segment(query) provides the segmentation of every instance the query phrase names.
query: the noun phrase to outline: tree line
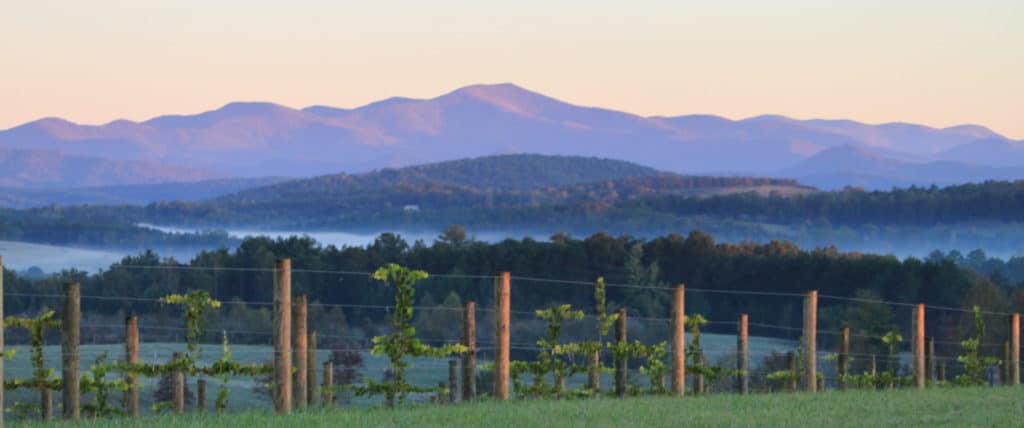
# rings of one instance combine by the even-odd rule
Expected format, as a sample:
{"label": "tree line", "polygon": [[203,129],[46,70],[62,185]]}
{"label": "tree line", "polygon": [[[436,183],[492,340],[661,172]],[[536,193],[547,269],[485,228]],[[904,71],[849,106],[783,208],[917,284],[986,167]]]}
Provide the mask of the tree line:
{"label": "tree line", "polygon": [[[226,303],[225,312],[246,330],[269,327],[270,312],[264,304],[272,300],[271,269],[276,258],[292,258],[294,293],[308,293],[312,302],[353,305],[389,305],[392,291],[375,283],[367,273],[387,263],[396,263],[436,274],[423,282],[417,304],[450,308],[470,299],[485,308],[493,302],[493,275],[504,270],[513,273],[513,301],[516,309],[530,311],[563,302],[582,308],[591,307],[592,281],[601,276],[608,282],[609,307],[623,307],[640,317],[668,317],[670,313],[667,287],[679,283],[688,284],[687,312],[703,314],[708,319],[729,321],[744,312],[753,320],[783,326],[799,326],[801,318],[800,296],[762,295],[758,292],[801,293],[815,288],[823,295],[861,298],[859,302],[822,299],[821,319],[823,330],[848,324],[864,334],[880,335],[892,329],[909,331],[911,317],[907,308],[870,302],[882,300],[967,308],[977,305],[992,311],[1024,311],[1024,292],[1019,284],[959,266],[955,260],[947,257],[922,259],[839,252],[833,248],[802,250],[790,242],[723,244],[702,232],[645,239],[600,233],[581,239],[558,234],[545,241],[526,239],[488,243],[472,240],[461,227],[451,227],[433,242],[407,242],[398,235],[385,232],[366,247],[325,247],[308,237],[246,239],[234,250],[204,251],[189,261],[179,261],[150,252],[130,257],[96,274],[71,271],[37,281],[4,270],[7,313],[30,314],[59,303],[33,294],[58,294],[62,281],[82,282],[83,295],[109,297],[102,300],[87,300],[85,309],[95,316],[119,317],[132,312],[174,317],[167,309],[132,298],[153,299],[194,289],[205,290]],[[310,318],[368,330],[380,330],[388,314],[383,310],[318,306]],[[929,326],[954,339],[962,330],[962,312],[944,312],[928,318]],[[988,330],[993,339],[1006,331],[1001,321]],[[547,282],[528,278],[560,279],[579,283]],[[427,311],[424,316],[447,318]],[[619,283],[642,287],[615,287]]]}

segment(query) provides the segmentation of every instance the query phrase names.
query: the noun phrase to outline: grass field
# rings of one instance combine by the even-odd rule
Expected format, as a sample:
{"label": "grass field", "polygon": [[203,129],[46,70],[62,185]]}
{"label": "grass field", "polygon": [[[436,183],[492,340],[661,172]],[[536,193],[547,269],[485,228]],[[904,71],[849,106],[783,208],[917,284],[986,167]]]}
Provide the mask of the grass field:
{"label": "grass field", "polygon": [[923,426],[1010,427],[1024,425],[1024,388],[967,388],[955,389],[832,392],[815,394],[766,394],[746,396],[718,395],[680,399],[666,397],[564,401],[522,401],[446,406],[414,406],[392,410],[377,407],[311,411],[283,417],[264,412],[255,412],[203,417],[192,415],[89,421],[79,424],[58,423],[50,424],[26,423],[17,426],[133,427],[137,426],[182,427],[328,427],[343,426],[376,427],[411,426],[426,427],[478,426],[501,427],[612,427],[635,426],[668,427],[684,426],[733,427],[819,426],[838,427]]}

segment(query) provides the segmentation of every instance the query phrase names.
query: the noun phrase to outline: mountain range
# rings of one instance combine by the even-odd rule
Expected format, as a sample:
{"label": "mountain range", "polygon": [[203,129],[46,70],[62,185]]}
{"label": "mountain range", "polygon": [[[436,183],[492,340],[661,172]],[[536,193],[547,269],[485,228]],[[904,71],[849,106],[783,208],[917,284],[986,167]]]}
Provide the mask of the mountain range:
{"label": "mountain range", "polygon": [[220,178],[225,175],[211,170],[170,165],[150,160],[115,160],[87,155],[77,155],[51,149],[37,150],[0,149],[0,187],[69,188],[117,185],[126,183],[137,184],[151,184],[167,182],[190,182]]}
{"label": "mountain range", "polygon": [[[86,157],[151,167],[118,168],[120,176],[76,181],[81,172],[57,162],[46,168],[16,174],[5,168],[0,173],[0,186],[45,186],[118,185],[231,177],[311,176],[343,172],[352,173],[465,158],[510,153],[592,156],[630,161],[664,171],[690,175],[752,175],[794,178],[808,185],[829,189],[852,185],[875,188],[1017,178],[1024,169],[1024,145],[976,124],[939,128],[903,123],[873,125],[847,120],[800,120],[770,115],[738,120],[706,115],[646,117],[608,109],[577,106],[510,84],[468,86],[432,99],[392,98],[351,109],[317,106],[295,109],[272,103],[245,102],[194,115],[162,116],[140,122],[121,120],[102,125],[82,125],[51,117],[0,131],[0,149],[22,152],[37,159]],[[67,178],[47,179],[48,174]]]}

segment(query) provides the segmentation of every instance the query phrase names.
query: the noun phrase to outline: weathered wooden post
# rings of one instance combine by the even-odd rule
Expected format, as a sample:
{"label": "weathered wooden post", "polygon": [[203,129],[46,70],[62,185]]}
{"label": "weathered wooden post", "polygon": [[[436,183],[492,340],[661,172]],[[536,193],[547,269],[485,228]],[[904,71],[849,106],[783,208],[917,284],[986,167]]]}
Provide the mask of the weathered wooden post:
{"label": "weathered wooden post", "polygon": [[450,359],[448,362],[449,366],[448,381],[448,402],[453,405],[457,400],[458,382],[458,361],[454,359]]}
{"label": "weathered wooden post", "polygon": [[737,368],[736,387],[739,394],[749,394],[749,355],[748,314],[740,314],[737,326]]}
{"label": "weathered wooden post", "polygon": [[204,378],[197,379],[197,406],[199,414],[204,414],[206,411],[206,392],[207,382]]}
{"label": "weathered wooden post", "polygon": [[291,266],[290,259],[280,259],[275,262],[274,277],[274,345],[275,349],[274,392],[275,411],[280,414],[287,414],[291,412],[292,399],[291,372],[292,368],[291,357]]}
{"label": "weathered wooden post", "polygon": [[308,299],[307,295],[303,294],[296,297],[295,308],[294,356],[296,367],[294,388],[295,400],[298,408],[302,409],[306,408],[308,402],[307,398],[308,386],[308,334],[307,329]]}
{"label": "weathered wooden post", "polygon": [[333,361],[326,361],[323,365],[323,383],[322,406],[324,407],[333,406],[335,399],[334,400],[333,382]]}
{"label": "weathered wooden post", "polygon": [[510,341],[510,284],[511,280],[509,272],[502,272],[496,284],[495,293],[496,326],[495,339],[495,380],[494,391],[495,399],[502,401],[509,400]]}
{"label": "weathered wooden post", "polygon": [[[615,356],[615,392],[618,397],[623,397],[626,395],[627,383],[628,357],[620,353]],[[618,318],[616,321],[616,344],[621,347],[627,345],[627,313],[625,309],[618,309]]]}
{"label": "weathered wooden post", "polygon": [[78,283],[65,283],[64,310],[62,324],[62,358],[63,362],[62,381],[63,415],[65,419],[78,420],[80,416],[80,366],[79,362],[80,334],[80,322],[81,318],[80,307],[80,287]]}
{"label": "weathered wooden post", "polygon": [[806,292],[804,303],[804,325],[803,334],[804,356],[804,367],[803,380],[805,388],[809,392],[815,392],[817,388],[816,341],[817,309],[818,296],[816,290]]}
{"label": "weathered wooden post", "polygon": [[[185,410],[185,374],[183,370],[179,369],[173,373],[173,402],[175,413],[179,415],[183,414]],[[182,359],[182,353],[175,352],[172,359],[176,364]]]}
{"label": "weathered wooden post", "polygon": [[[140,362],[139,355],[139,341],[138,316],[133,315],[126,318],[126,352],[125,361],[129,364],[137,364]],[[126,414],[133,417],[138,417],[140,413],[139,399],[138,376],[133,373],[126,374],[126,381],[129,387],[124,396]]]}
{"label": "weathered wooden post", "polygon": [[1015,313],[1010,316],[1010,385],[1016,386],[1021,384],[1021,313]]}
{"label": "weathered wooden post", "polygon": [[53,410],[52,391],[47,387],[43,387],[45,388],[40,389],[40,414],[42,419],[47,421],[52,419],[53,415]]}
{"label": "weathered wooden post", "polygon": [[917,304],[914,309],[914,324],[913,355],[913,376],[915,387],[922,390],[926,386],[925,367],[925,304]]}
{"label": "weathered wooden post", "polygon": [[787,365],[789,369],[790,374],[789,383],[789,390],[792,392],[796,392],[798,389],[798,378],[800,375],[797,368],[797,362],[796,355],[792,350],[786,354],[787,360]]}
{"label": "weathered wooden post", "polygon": [[463,311],[463,344],[468,349],[462,356],[462,400],[467,402],[475,400],[476,394],[476,333],[475,310],[475,302],[469,301],[465,303]]}
{"label": "weathered wooden post", "polygon": [[672,314],[672,334],[673,340],[672,347],[672,379],[671,384],[673,394],[683,398],[686,389],[685,382],[686,349],[685,326],[685,285],[680,283],[673,289],[672,302],[673,311]]}
{"label": "weathered wooden post", "polygon": [[307,372],[308,374],[306,399],[307,397],[307,405],[311,407],[315,405],[316,400],[317,380],[317,375],[318,357],[317,352],[318,344],[317,333],[314,331],[309,333],[307,359]]}
{"label": "weathered wooden post", "polygon": [[848,370],[850,346],[850,327],[843,327],[840,332],[840,338],[837,362],[837,379],[840,391],[845,391],[847,388],[846,376],[849,374]]}
{"label": "weathered wooden post", "polygon": [[1005,386],[1010,385],[1010,366],[1011,356],[1010,341],[1008,340],[1004,342],[1002,365],[1000,367],[999,377],[1000,379],[1000,385]]}
{"label": "weathered wooden post", "polygon": [[936,368],[935,345],[934,337],[928,337],[926,340],[926,379],[928,383],[934,384],[936,377]]}
{"label": "weathered wooden post", "polygon": [[871,359],[869,365],[869,373],[873,376],[877,375],[877,359],[875,354],[871,354]]}

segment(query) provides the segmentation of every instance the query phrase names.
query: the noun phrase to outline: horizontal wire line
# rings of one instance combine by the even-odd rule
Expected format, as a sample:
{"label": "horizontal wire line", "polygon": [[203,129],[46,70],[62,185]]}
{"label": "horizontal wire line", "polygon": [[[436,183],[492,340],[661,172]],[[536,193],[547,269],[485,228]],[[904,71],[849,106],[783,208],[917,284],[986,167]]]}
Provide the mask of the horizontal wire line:
{"label": "horizontal wire line", "polygon": [[[589,281],[567,280],[518,276],[511,276],[511,280],[515,281],[516,280],[530,282],[550,283],[568,285],[584,285],[593,287],[596,282]],[[605,283],[605,287],[622,288],[647,289],[668,291],[673,289],[669,287],[650,286],[630,284]]]}
{"label": "horizontal wire line", "polygon": [[[794,293],[732,290],[696,289],[688,288],[688,291],[725,294],[778,296],[793,297],[802,297],[802,294]],[[908,307],[913,307],[917,304],[900,302],[829,295],[819,295],[819,298],[843,301],[880,304]],[[121,297],[109,296],[81,295],[80,299],[101,300],[107,300],[161,303],[161,299],[155,298]],[[393,306],[383,305],[336,304],[326,303],[309,303],[310,306],[361,308],[393,308]],[[64,294],[5,292],[4,296],[21,297],[64,298]],[[257,306],[271,306],[274,302],[262,301],[247,301],[234,299],[222,301],[222,304],[241,304]],[[945,306],[924,304],[927,309],[965,313],[970,313],[974,310]],[[592,284],[579,281],[550,280],[535,278],[527,278],[527,280],[545,281],[558,283],[579,284]],[[989,311],[982,310],[978,312],[987,315],[1010,316],[1014,313]],[[670,290],[670,288],[645,286],[617,285],[631,288],[665,290]],[[460,308],[430,307],[414,307],[414,309],[431,310],[463,310]],[[477,311],[492,312],[494,308],[478,308]],[[653,320],[668,320],[668,318],[660,318],[648,317]],[[522,311],[515,311],[519,313],[530,314],[534,312]],[[525,279],[521,277],[514,277],[520,279]]]}

